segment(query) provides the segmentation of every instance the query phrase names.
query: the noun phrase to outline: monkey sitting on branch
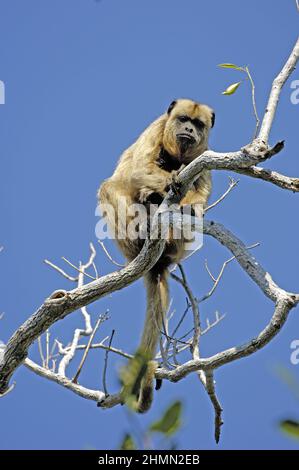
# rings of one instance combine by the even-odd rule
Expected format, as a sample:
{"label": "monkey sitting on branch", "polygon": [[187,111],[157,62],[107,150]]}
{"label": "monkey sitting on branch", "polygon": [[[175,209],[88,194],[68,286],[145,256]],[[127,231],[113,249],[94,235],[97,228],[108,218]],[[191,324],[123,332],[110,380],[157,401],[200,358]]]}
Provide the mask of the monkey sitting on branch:
{"label": "monkey sitting on branch", "polygon": [[[155,120],[121,156],[113,175],[102,184],[98,193],[100,204],[112,207],[113,211],[106,211],[109,226],[115,235],[118,245],[128,261],[132,261],[139,253],[145,241],[137,237],[124,236],[133,216],[118,217],[118,204],[121,199],[125,211],[138,202],[148,208],[153,204],[161,204],[180,169],[207,150],[209,133],[214,124],[215,115],[212,109],[206,105],[187,99],[179,99],[171,103],[166,113]],[[154,359],[165,316],[168,306],[168,270],[170,265],[179,263],[184,256],[186,242],[184,238],[174,239],[169,232],[164,251],[152,269],[144,275],[147,298],[147,306],[145,323],[140,344],[134,357],[122,374],[124,402],[131,396],[131,405],[137,411],[142,413],[150,408],[153,397],[153,381],[157,364]],[[211,189],[211,176],[209,170],[204,170],[180,202],[180,206],[206,205]]]}

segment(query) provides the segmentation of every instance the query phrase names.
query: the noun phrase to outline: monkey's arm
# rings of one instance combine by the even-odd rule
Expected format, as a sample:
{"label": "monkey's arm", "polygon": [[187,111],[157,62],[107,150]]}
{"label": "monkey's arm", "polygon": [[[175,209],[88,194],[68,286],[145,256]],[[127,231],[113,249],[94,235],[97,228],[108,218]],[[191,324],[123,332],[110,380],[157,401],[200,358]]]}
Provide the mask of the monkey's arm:
{"label": "monkey's arm", "polygon": [[114,207],[118,207],[117,206],[119,202],[119,198],[123,198],[128,205],[132,203],[132,198],[129,186],[126,183],[126,181],[120,181],[119,179],[111,177],[113,178],[108,179],[104,181],[99,189],[98,194],[98,198],[101,204],[110,204]]}
{"label": "monkey's arm", "polygon": [[210,195],[212,186],[211,181],[211,175],[210,171],[202,171],[200,176],[194,183],[192,188],[187,192],[185,196],[182,200],[180,205],[188,205],[201,204],[205,206],[207,202]]}
{"label": "monkey's arm", "polygon": [[133,170],[131,177],[131,183],[135,190],[137,194],[138,199],[142,204],[150,198],[154,199],[150,202],[155,203],[160,203],[166,195],[169,186],[173,181],[175,172],[170,173],[158,167],[158,165],[154,162],[152,163],[148,163],[142,168],[137,168]]}

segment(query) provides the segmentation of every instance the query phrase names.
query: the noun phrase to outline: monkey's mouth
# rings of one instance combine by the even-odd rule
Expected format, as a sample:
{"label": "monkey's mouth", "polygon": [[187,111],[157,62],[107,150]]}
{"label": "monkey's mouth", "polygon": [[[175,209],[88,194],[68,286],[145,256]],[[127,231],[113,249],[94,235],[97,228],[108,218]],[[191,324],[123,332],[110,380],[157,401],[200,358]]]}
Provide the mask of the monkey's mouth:
{"label": "monkey's mouth", "polygon": [[194,137],[189,134],[185,133],[180,133],[182,134],[177,134],[177,138],[179,145],[181,154],[184,155],[192,145],[196,142]]}
{"label": "monkey's mouth", "polygon": [[189,134],[185,133],[180,133],[182,134],[177,134],[177,138],[179,141],[181,143],[185,145],[190,145],[194,143],[195,142],[195,138]]}

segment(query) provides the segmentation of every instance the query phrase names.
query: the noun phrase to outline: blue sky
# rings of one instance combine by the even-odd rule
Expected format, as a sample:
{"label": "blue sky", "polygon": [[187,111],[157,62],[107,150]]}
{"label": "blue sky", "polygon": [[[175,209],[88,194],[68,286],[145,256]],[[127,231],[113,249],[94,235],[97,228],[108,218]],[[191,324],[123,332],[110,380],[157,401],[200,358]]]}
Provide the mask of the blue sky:
{"label": "blue sky", "polygon": [[[0,78],[6,85],[6,104],[0,106],[1,192],[1,225],[0,244],[6,248],[0,255],[0,310],[6,313],[0,325],[0,339],[7,340],[11,334],[42,302],[55,289],[73,287],[42,263],[45,257],[61,265],[61,255],[75,262],[88,258],[88,243],[94,241],[96,194],[100,182],[112,173],[119,155],[151,121],[164,111],[172,100],[178,97],[188,97],[207,103],[215,109],[217,121],[210,140],[210,147],[218,151],[237,150],[249,141],[254,129],[249,84],[244,82],[234,97],[220,95],[229,84],[239,80],[238,72],[217,69],[218,63],[231,62],[249,66],[255,80],[259,113],[264,109],[271,82],[291,50],[298,33],[298,14],[293,0],[215,1],[183,0],[79,0],[75,1],[0,0]],[[17,383],[15,390],[0,402],[1,424],[0,449],[52,449],[115,448],[130,425],[123,406],[105,411],[21,367],[14,376]],[[278,365],[288,367],[299,378],[299,368],[290,364],[290,342],[299,337],[298,309],[292,312],[286,326],[272,343],[254,356],[216,370],[217,389],[224,409],[224,423],[219,449],[282,448],[296,449],[299,445],[279,433],[277,423],[282,417],[299,417],[299,403],[274,371]],[[262,182],[240,177],[239,187],[209,216],[228,227],[247,244],[261,242],[254,254],[281,286],[298,292],[298,196]],[[208,355],[248,340],[263,328],[270,318],[273,306],[233,262],[228,268],[217,293],[201,307],[203,319],[213,319],[216,310],[227,315],[225,320],[202,339],[203,354]],[[196,377],[190,376],[178,384],[164,383],[149,414],[139,418],[140,426],[147,426],[174,398],[184,401],[184,423],[177,440],[181,449],[214,449],[212,409]],[[142,281],[90,306],[93,319],[109,308],[111,318],[98,333],[99,339],[116,330],[114,344],[133,353],[143,320],[145,302]],[[297,70],[284,88],[270,142],[286,139],[285,150],[267,165],[288,175],[299,176],[297,142],[299,105],[290,104],[291,80],[299,79]],[[211,288],[203,264],[206,257],[213,272],[217,272],[230,253],[210,240],[205,240],[204,248],[184,264],[196,296]],[[98,351],[92,353],[81,378],[84,385],[94,388],[101,386],[103,354]],[[76,312],[52,328],[52,338],[58,337],[67,344],[74,328],[81,325],[80,313]],[[111,392],[118,391],[117,374],[121,360],[110,355],[108,385]],[[213,201],[226,189],[229,174],[223,172],[214,174]],[[184,294],[172,283],[171,290],[178,316],[184,307]],[[115,269],[99,249],[97,263],[100,273],[105,274]],[[118,261],[123,258],[110,243],[109,248]],[[30,357],[38,359],[36,345],[30,349]]]}

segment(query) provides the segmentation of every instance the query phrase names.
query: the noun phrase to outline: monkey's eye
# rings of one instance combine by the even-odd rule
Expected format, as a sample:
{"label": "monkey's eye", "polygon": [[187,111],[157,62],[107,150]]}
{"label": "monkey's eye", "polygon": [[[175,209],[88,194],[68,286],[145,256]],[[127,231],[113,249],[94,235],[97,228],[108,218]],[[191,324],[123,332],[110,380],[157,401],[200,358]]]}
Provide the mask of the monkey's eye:
{"label": "monkey's eye", "polygon": [[193,123],[198,130],[202,130],[205,126],[203,122],[202,121],[198,119],[194,119],[193,122]]}
{"label": "monkey's eye", "polygon": [[190,118],[188,116],[184,115],[178,117],[179,122],[184,123],[190,120]]}

